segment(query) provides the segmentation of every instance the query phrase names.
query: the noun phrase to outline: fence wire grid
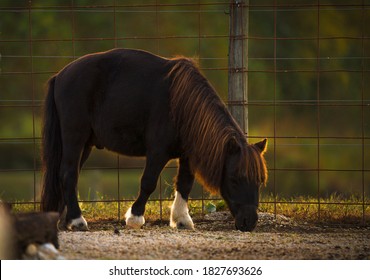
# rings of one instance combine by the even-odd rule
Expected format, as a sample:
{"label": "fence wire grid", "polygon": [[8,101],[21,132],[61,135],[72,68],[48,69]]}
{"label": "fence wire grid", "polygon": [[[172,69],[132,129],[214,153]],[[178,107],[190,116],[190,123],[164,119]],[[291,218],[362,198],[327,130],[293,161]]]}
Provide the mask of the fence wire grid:
{"label": "fence wire grid", "polygon": [[[118,47],[143,49],[168,58],[179,54],[196,58],[204,74],[214,86],[231,111],[242,108],[246,122],[242,124],[250,143],[266,137],[270,141],[266,156],[269,172],[269,183],[261,192],[261,209],[268,209],[276,214],[285,214],[285,205],[292,206],[291,214],[299,208],[313,209],[314,220],[325,222],[332,206],[348,208],[348,217],[357,224],[368,225],[370,214],[370,83],[370,1],[289,0],[239,1],[189,1],[53,0],[16,1],[0,0],[0,198],[16,205],[29,205],[32,210],[39,209],[41,180],[40,145],[42,110],[46,80],[72,61],[83,55]],[[107,203],[115,205],[114,219],[121,219],[124,208],[136,198],[144,160],[136,158],[129,158],[96,149],[85,164],[79,180],[80,201],[85,204]],[[158,203],[159,219],[163,219],[173,195],[172,178],[177,173],[175,160],[162,172],[156,192],[151,196],[151,201]],[[191,194],[191,202],[198,202],[192,211],[206,213],[210,202],[219,201],[221,197],[211,197],[197,184]],[[230,98],[228,80],[230,72],[243,74],[243,85],[246,95],[241,101]],[[241,39],[246,57],[240,58],[243,64],[237,68],[229,64],[230,43]],[[231,11],[235,8],[243,9],[243,35],[232,34],[230,26],[236,24]]]}

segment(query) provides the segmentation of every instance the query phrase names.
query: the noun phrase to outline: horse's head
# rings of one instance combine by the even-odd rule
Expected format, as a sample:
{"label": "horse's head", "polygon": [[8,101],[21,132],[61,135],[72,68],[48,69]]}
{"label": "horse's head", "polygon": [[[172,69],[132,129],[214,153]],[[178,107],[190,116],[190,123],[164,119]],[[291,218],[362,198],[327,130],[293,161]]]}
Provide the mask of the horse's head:
{"label": "horse's head", "polygon": [[232,215],[235,219],[235,225],[238,230],[243,231],[251,231],[256,227],[258,219],[257,211],[259,202],[259,192],[260,186],[266,183],[267,177],[267,171],[263,155],[267,147],[267,139],[260,142],[242,147],[235,143],[231,143],[225,162],[223,180],[221,188],[221,194],[228,205]]}

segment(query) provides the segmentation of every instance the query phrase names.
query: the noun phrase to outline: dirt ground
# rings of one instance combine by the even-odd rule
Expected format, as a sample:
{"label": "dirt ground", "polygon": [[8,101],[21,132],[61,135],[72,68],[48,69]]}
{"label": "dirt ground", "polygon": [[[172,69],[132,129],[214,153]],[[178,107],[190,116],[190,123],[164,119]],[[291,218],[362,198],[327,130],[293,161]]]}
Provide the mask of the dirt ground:
{"label": "dirt ground", "polygon": [[60,252],[66,259],[217,259],[354,259],[370,259],[370,228],[360,227],[339,227],[297,223],[286,217],[278,215],[275,220],[275,215],[264,213],[260,214],[259,224],[253,233],[244,233],[235,230],[232,219],[228,213],[218,212],[207,215],[200,221],[195,220],[196,231],[171,229],[166,223],[162,225],[157,222],[148,223],[140,230],[127,229],[112,222],[90,223],[90,232],[59,232]]}

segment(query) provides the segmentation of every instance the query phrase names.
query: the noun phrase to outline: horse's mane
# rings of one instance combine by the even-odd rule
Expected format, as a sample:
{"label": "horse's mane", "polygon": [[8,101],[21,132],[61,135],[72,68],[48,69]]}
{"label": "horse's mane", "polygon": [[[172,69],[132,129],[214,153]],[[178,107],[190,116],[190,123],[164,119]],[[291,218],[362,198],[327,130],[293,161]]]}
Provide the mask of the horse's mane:
{"label": "horse's mane", "polygon": [[171,114],[180,139],[184,155],[189,159],[190,166],[197,179],[206,189],[212,193],[219,192],[221,185],[225,159],[231,144],[240,147],[241,152],[240,161],[237,167],[240,174],[245,174],[249,180],[261,183],[265,183],[267,179],[267,175],[266,166],[263,158],[254,145],[248,145],[244,134],[237,124],[216,92],[199,70],[195,63],[190,59],[181,57],[170,60],[174,64],[168,75],[171,83],[170,96],[170,102]]}

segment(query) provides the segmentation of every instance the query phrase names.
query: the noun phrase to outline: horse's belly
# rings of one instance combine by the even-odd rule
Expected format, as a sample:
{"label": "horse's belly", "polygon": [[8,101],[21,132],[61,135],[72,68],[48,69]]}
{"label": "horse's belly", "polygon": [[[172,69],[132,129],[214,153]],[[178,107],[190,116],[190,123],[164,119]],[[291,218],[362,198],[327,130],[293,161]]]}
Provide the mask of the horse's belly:
{"label": "horse's belly", "polygon": [[139,133],[135,132],[117,132],[109,134],[109,137],[105,137],[101,142],[103,147],[107,148],[107,149],[124,155],[131,156],[146,156],[146,147],[143,135]]}

